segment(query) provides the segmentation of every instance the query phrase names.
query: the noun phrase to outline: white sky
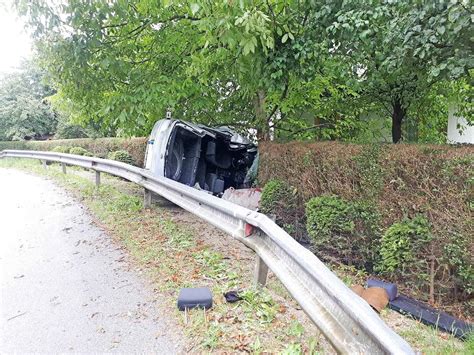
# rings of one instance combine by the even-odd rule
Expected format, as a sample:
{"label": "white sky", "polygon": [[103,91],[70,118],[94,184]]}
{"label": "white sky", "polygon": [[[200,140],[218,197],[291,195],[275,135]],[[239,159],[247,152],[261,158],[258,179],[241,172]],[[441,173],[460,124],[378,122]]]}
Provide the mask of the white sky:
{"label": "white sky", "polygon": [[23,58],[27,58],[31,56],[32,50],[32,46],[30,38],[24,29],[24,22],[19,18],[11,7],[12,0],[0,0],[0,73],[12,71],[19,66]]}

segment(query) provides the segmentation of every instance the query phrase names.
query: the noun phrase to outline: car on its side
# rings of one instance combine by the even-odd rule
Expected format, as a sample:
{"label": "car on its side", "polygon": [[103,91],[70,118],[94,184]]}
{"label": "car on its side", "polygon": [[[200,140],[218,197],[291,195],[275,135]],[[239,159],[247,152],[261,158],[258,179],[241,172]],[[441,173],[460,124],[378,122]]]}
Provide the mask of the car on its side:
{"label": "car on its side", "polygon": [[257,162],[257,147],[252,141],[227,127],[210,128],[206,126],[173,119],[163,119],[156,122],[148,140],[145,161],[145,168],[151,171],[154,175],[166,177],[179,182],[211,193],[218,196],[222,195],[224,191],[230,188],[237,189],[247,188],[251,186]]}

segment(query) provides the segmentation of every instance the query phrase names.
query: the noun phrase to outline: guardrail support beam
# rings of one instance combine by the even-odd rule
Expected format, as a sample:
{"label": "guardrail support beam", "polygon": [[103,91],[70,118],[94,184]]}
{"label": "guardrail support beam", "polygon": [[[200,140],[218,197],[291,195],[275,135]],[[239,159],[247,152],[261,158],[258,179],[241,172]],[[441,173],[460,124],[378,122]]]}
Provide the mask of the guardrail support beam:
{"label": "guardrail support beam", "polygon": [[61,163],[62,170],[63,174],[66,174],[66,164],[65,163]]}
{"label": "guardrail support beam", "polygon": [[99,188],[101,179],[100,174],[100,172],[99,171],[95,171],[95,184],[97,188]]}
{"label": "guardrail support beam", "polygon": [[152,202],[152,192],[150,190],[146,189],[144,189],[144,198],[143,207],[146,209],[151,208]]}
{"label": "guardrail support beam", "polygon": [[265,286],[267,281],[268,271],[268,267],[265,263],[260,256],[256,255],[256,262],[254,274],[254,281],[256,285]]}
{"label": "guardrail support beam", "polygon": [[47,161],[45,160],[43,160],[41,161],[44,169],[47,170]]}

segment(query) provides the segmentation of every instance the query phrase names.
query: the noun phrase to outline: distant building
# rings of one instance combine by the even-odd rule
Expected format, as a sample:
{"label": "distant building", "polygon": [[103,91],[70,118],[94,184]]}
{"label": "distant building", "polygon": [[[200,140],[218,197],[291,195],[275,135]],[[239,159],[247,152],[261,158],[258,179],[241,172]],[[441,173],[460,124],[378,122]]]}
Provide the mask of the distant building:
{"label": "distant building", "polygon": [[468,124],[467,120],[463,117],[459,117],[455,115],[455,108],[451,107],[449,110],[448,123],[447,142],[451,144],[461,143],[468,144],[474,144],[474,126]]}

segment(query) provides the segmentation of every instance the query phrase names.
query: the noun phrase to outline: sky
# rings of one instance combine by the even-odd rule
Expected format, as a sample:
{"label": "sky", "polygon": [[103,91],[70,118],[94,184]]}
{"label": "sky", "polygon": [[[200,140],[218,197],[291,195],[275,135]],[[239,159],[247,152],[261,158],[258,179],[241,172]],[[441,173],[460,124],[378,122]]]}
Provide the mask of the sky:
{"label": "sky", "polygon": [[32,50],[32,42],[29,36],[24,29],[24,22],[18,17],[13,9],[11,9],[12,0],[0,0],[0,73],[9,72],[14,71],[20,64],[23,58],[27,58],[31,56]]}

